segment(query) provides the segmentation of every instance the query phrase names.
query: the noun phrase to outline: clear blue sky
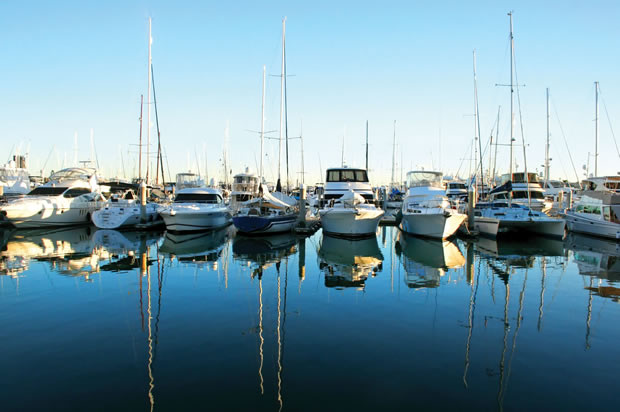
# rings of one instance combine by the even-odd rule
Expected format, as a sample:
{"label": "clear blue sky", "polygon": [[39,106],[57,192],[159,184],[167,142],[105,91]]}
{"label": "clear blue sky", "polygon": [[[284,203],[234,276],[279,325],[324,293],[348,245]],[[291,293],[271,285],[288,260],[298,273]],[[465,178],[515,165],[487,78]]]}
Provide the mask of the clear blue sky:
{"label": "clear blue sky", "polygon": [[[5,1],[0,2],[0,160],[5,161],[16,147],[29,154],[33,174],[49,159],[44,174],[74,159],[74,133],[78,133],[79,160],[90,158],[90,129],[94,131],[97,156],[105,175],[120,174],[122,153],[127,175],[134,173],[135,165],[140,94],[146,94],[148,18],[153,17],[153,57],[162,139],[172,174],[190,167],[195,171],[197,155],[204,174],[204,151],[206,147],[210,177],[221,176],[220,162],[226,125],[230,124],[229,153],[234,174],[248,166],[255,171],[259,150],[259,136],[248,131],[260,129],[261,76],[264,63],[269,74],[280,73],[281,18],[287,15],[287,58],[288,80],[289,136],[298,136],[303,121],[307,183],[319,181],[319,169],[340,164],[343,134],[345,138],[345,163],[363,167],[365,120],[370,122],[370,170],[375,184],[389,181],[391,169],[393,121],[397,120],[397,162],[407,170],[420,167],[441,169],[448,174],[456,173],[462,158],[468,158],[473,129],[472,49],[476,48],[482,136],[486,143],[501,104],[500,140],[509,141],[509,88],[494,85],[509,82],[508,11],[513,8],[517,66],[521,97],[529,169],[540,169],[544,160],[545,122],[545,87],[552,89],[552,176],[575,179],[560,128],[559,118],[580,177],[589,152],[594,152],[594,81],[598,80],[614,130],[620,135],[620,25],[620,7],[616,1],[583,1],[393,2],[388,3],[355,1],[269,2],[107,1]],[[605,110],[601,104],[599,174],[616,174],[620,167]],[[269,77],[267,87],[267,130],[279,128],[279,78]],[[273,180],[277,164],[276,143],[268,142],[266,177]],[[294,180],[300,169],[299,139],[291,144],[291,175]],[[507,167],[508,150],[500,147],[497,164]],[[460,170],[463,176],[469,168],[467,159]]]}

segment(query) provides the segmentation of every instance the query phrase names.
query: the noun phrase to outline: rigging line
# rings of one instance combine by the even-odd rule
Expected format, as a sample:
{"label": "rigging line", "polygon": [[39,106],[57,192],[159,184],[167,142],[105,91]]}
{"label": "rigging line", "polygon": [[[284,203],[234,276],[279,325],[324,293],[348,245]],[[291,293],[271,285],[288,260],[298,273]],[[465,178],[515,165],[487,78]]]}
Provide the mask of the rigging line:
{"label": "rigging line", "polygon": [[612,125],[604,99],[600,90],[600,85],[599,87],[599,95],[601,98],[605,112],[609,125],[610,129],[614,142],[619,159],[620,157],[620,151],[618,147],[618,145]]}
{"label": "rigging line", "polygon": [[580,181],[579,176],[577,173],[571,153],[569,148],[563,128],[560,120],[558,112],[553,100],[551,100],[551,104],[554,110],[556,117],[565,145],[566,149],[568,153],[572,168],[578,182]]}

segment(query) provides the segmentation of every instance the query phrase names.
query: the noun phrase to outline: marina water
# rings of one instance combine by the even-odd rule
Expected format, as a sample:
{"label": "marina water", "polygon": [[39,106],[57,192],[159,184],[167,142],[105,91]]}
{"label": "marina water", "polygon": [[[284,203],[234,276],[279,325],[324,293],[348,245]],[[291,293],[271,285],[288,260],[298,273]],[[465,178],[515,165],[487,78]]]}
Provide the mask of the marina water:
{"label": "marina water", "polygon": [[620,246],[617,242],[572,235],[563,241],[540,238],[443,242],[406,236],[395,227],[380,227],[376,239],[353,241],[326,237],[320,231],[308,238],[282,235],[260,238],[235,235],[233,227],[214,232],[176,236],[170,234],[103,231],[80,227],[65,230],[1,231],[0,275],[0,354],[2,410],[313,410],[446,410],[455,408],[520,411],[525,409],[604,410],[611,406],[617,385],[616,363],[620,358]]}

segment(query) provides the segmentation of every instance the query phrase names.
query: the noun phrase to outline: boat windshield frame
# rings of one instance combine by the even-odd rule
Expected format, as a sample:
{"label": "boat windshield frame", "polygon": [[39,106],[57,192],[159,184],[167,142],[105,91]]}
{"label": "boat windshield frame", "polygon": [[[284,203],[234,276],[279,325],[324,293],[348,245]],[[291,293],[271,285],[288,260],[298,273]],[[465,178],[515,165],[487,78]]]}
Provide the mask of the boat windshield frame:
{"label": "boat windshield frame", "polygon": [[418,187],[435,187],[444,189],[443,184],[443,175],[441,172],[427,171],[409,171],[406,176],[407,188]]}

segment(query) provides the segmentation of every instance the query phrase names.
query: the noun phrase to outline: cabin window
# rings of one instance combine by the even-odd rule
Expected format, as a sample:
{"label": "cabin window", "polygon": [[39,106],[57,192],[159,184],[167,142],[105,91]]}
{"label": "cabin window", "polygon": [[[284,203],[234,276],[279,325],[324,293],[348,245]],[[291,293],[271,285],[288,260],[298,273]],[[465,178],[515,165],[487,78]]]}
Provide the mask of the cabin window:
{"label": "cabin window", "polygon": [[194,193],[179,193],[175,198],[175,203],[205,203],[216,204],[221,202],[221,197],[216,194]]}
{"label": "cabin window", "polygon": [[29,194],[30,195],[52,196],[57,196],[62,194],[66,189],[66,187],[45,187],[41,186],[32,190]]}
{"label": "cabin window", "polygon": [[606,221],[611,221],[611,218],[610,207],[606,206],[605,205],[602,209],[605,222]]}
{"label": "cabin window", "polygon": [[66,191],[63,195],[63,197],[68,198],[73,198],[78,197],[85,194],[91,193],[91,190],[86,188],[74,188]]}
{"label": "cabin window", "polygon": [[345,170],[329,170],[327,174],[327,182],[368,182],[368,178],[365,170],[343,169]]}

